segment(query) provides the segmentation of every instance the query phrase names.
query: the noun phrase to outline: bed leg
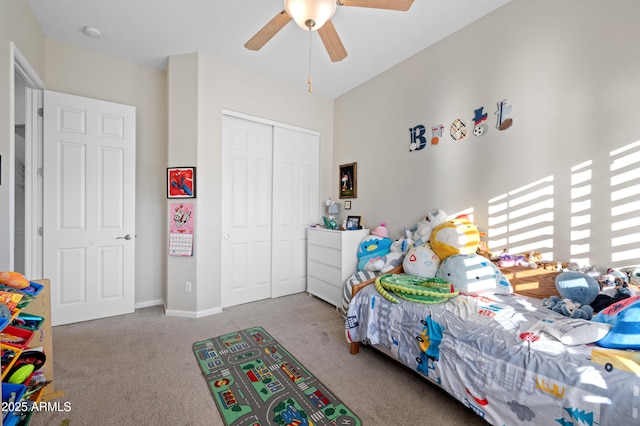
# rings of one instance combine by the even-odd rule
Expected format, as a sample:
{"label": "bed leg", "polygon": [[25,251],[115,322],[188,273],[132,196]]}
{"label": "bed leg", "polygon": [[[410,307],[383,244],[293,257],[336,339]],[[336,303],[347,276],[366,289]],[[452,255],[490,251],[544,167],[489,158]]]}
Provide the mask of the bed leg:
{"label": "bed leg", "polygon": [[354,342],[350,343],[350,354],[354,355],[359,353],[360,345],[361,345],[360,342]]}

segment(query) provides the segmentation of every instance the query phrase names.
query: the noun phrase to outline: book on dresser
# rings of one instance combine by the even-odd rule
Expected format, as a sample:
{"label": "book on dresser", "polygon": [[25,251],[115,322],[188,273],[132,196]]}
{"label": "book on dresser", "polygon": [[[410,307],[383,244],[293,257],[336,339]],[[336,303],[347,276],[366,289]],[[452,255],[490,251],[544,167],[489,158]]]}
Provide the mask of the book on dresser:
{"label": "book on dresser", "polygon": [[369,229],[339,231],[316,227],[308,229],[307,248],[307,292],[337,307],[341,304],[342,294],[342,288],[345,282],[357,269],[358,258],[357,254],[358,246],[369,233]]}

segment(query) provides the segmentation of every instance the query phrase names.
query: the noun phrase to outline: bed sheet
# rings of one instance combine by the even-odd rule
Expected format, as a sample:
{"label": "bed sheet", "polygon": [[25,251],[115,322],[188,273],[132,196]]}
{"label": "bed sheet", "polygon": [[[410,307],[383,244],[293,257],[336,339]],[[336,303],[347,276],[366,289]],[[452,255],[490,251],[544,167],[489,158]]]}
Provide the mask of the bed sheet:
{"label": "bed sheet", "polygon": [[492,425],[640,425],[640,352],[607,350],[594,345],[565,345],[545,331],[545,324],[563,321],[567,318],[541,306],[539,300],[516,295],[486,297],[462,295],[440,304],[423,304],[405,301],[396,304],[383,299],[372,284],[358,293],[350,303],[345,326],[347,340],[382,346],[402,363],[442,388]]}

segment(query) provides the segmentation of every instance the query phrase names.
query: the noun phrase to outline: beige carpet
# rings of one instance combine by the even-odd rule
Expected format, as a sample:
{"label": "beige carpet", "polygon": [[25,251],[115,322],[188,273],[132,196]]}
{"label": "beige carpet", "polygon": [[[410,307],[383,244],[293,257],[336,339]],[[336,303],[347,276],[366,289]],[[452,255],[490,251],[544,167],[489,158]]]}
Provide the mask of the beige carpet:
{"label": "beige carpet", "polygon": [[286,347],[296,348],[293,355],[298,359],[360,417],[364,425],[483,425],[487,424],[450,396],[410,371],[369,348],[365,348],[357,355],[350,355],[344,335],[344,321],[334,307],[305,293],[228,308],[223,313],[199,319],[188,319],[165,316],[161,307],[140,309],[133,314],[57,327],[53,329],[56,389],[67,392],[59,402],[70,402],[70,412],[35,412],[30,424],[34,426],[71,425],[224,425],[191,351],[193,342],[257,325],[262,326]]}

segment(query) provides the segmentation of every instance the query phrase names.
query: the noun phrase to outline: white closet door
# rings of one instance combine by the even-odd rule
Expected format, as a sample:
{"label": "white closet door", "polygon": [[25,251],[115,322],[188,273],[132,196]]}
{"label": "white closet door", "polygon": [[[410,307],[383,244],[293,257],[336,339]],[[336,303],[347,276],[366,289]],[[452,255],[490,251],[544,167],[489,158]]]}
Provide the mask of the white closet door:
{"label": "white closet door", "polygon": [[272,143],[273,135],[272,126],[226,115],[223,119],[222,214],[222,294],[222,306],[226,307],[271,297],[271,263],[272,159]]}
{"label": "white closet door", "polygon": [[273,255],[272,298],[305,291],[307,287],[307,278],[306,263],[307,256],[306,243],[308,226],[317,220],[318,204],[318,179],[319,139],[318,134],[311,134],[289,129],[274,127],[273,189],[273,230],[272,251]]}

